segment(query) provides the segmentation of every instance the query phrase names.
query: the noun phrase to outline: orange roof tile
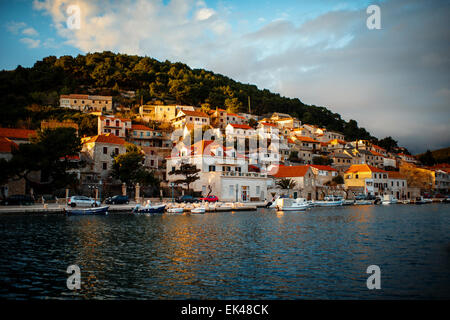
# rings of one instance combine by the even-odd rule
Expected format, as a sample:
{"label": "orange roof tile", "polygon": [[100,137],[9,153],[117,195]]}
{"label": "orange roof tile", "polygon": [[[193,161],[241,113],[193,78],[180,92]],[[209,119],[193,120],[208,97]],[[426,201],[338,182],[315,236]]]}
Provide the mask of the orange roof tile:
{"label": "orange roof tile", "polygon": [[9,139],[5,137],[0,137],[0,152],[7,153],[11,153],[12,149],[14,148],[18,148],[18,145]]}
{"label": "orange roof tile", "polygon": [[309,166],[317,169],[323,171],[336,171],[338,170],[330,166],[326,165],[307,165]]}
{"label": "orange roof tile", "polygon": [[110,133],[106,133],[108,134],[105,134],[89,137],[83,139],[83,143],[103,143],[116,144],[123,145],[126,143],[125,140]]}
{"label": "orange roof tile", "polygon": [[376,156],[385,157],[383,155],[375,151],[371,150],[370,152],[374,155]]}
{"label": "orange roof tile", "polygon": [[320,143],[320,142],[316,140],[309,137],[303,136],[296,136],[297,139],[304,142],[319,143]]}
{"label": "orange roof tile", "polygon": [[139,130],[150,131],[154,131],[154,130],[144,125],[138,124],[132,124],[132,128],[130,129],[135,130]]}
{"label": "orange roof tile", "polygon": [[271,123],[263,122],[261,122],[261,125],[268,126],[276,127],[276,125]]}
{"label": "orange roof tile", "polygon": [[268,174],[278,178],[297,177],[304,177],[307,172],[309,168],[309,167],[305,165],[297,166],[288,166],[281,165],[273,167]]}
{"label": "orange roof tile", "polygon": [[193,111],[184,109],[179,112],[183,112],[186,116],[192,116],[208,118],[210,117],[205,113],[200,111]]}
{"label": "orange roof tile", "polygon": [[6,137],[12,139],[29,139],[30,137],[31,136],[36,134],[35,130],[22,129],[12,128],[0,128],[0,137]]}
{"label": "orange roof tile", "polygon": [[253,129],[253,128],[247,125],[243,124],[230,124],[231,126],[235,128],[244,129],[248,130],[249,129]]}
{"label": "orange roof tile", "polygon": [[355,165],[352,165],[346,172],[346,173],[365,172],[379,172],[386,173],[387,171],[381,169],[365,164],[359,164]]}

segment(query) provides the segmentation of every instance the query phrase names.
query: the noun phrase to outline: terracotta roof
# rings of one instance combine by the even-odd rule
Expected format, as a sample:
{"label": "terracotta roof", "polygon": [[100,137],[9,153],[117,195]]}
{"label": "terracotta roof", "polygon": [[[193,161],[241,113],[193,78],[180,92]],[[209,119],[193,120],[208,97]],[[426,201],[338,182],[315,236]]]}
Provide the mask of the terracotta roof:
{"label": "terracotta roof", "polygon": [[72,94],[68,95],[60,95],[60,98],[64,98],[77,99],[89,99],[89,95],[81,94]]}
{"label": "terracotta roof", "polygon": [[103,143],[116,144],[123,145],[126,143],[125,140],[110,133],[106,133],[108,134],[105,134],[89,137],[83,139],[83,143]]}
{"label": "terracotta roof", "polygon": [[296,136],[297,139],[304,142],[319,143],[320,143],[320,142],[316,140],[309,137],[303,136]]}
{"label": "terracotta roof", "polygon": [[338,139],[333,139],[331,140],[330,140],[326,143],[332,143],[334,142],[338,144],[342,144],[345,145],[346,143],[346,141]]}
{"label": "terracotta roof", "polygon": [[378,172],[387,173],[387,171],[365,164],[359,164],[357,165],[352,165],[346,172],[346,173],[365,172]]}
{"label": "terracotta roof", "polygon": [[0,152],[7,153],[11,153],[12,149],[14,148],[18,148],[18,145],[9,139],[5,137],[0,137]]}
{"label": "terracotta roof", "polygon": [[370,152],[374,155],[376,156],[385,157],[383,155],[375,151],[371,150]]}
{"label": "terracotta roof", "polygon": [[330,166],[326,165],[307,165],[309,166],[317,169],[323,171],[336,171],[338,170]]}
{"label": "terracotta roof", "polygon": [[239,115],[232,113],[228,113],[227,116],[233,116],[241,119],[245,119],[245,118]]}
{"label": "terracotta roof", "polygon": [[273,167],[270,171],[269,175],[279,178],[294,177],[304,177],[307,172],[309,168],[310,167],[306,165],[296,166],[288,166],[281,165]]}
{"label": "terracotta roof", "polygon": [[261,125],[268,126],[276,127],[276,125],[271,123],[263,122],[261,122]]}
{"label": "terracotta roof", "polygon": [[383,150],[381,151],[385,151],[387,150],[383,148],[374,144],[372,144],[372,147],[376,149]]}
{"label": "terracotta roof", "polygon": [[134,130],[139,130],[150,131],[154,131],[154,130],[144,125],[138,124],[132,124],[132,125],[131,129]]}
{"label": "terracotta roof", "polygon": [[253,128],[247,125],[243,124],[228,124],[235,128],[243,129],[250,130],[248,129],[253,129]]}
{"label": "terracotta roof", "polygon": [[29,139],[30,136],[36,134],[35,130],[22,129],[12,128],[0,128],[0,137],[6,137],[12,139]]}
{"label": "terracotta roof", "polygon": [[187,116],[191,116],[202,117],[209,118],[209,117],[206,113],[199,111],[192,111],[183,109],[183,110],[179,111],[182,112]]}
{"label": "terracotta roof", "polygon": [[288,138],[287,141],[289,143],[294,144],[295,142],[290,138]]}

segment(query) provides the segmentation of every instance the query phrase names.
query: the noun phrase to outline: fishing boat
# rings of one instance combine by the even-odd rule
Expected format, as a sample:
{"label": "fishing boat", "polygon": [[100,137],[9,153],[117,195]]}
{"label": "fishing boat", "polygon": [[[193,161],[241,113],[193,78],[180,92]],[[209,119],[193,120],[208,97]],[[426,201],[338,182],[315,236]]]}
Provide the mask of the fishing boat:
{"label": "fishing boat", "polygon": [[108,213],[109,206],[103,206],[101,207],[96,207],[72,209],[73,208],[67,209],[65,209],[66,214],[69,215],[107,215]]}
{"label": "fishing boat", "polygon": [[198,208],[194,208],[190,210],[190,213],[193,214],[204,214],[205,212],[205,208],[203,207],[196,207]]}
{"label": "fishing boat", "polygon": [[342,198],[343,197],[335,196],[326,196],[323,201],[314,201],[314,205],[317,206],[321,207],[338,206],[342,206],[344,201]]}
{"label": "fishing boat", "polygon": [[398,203],[398,199],[396,199],[393,195],[389,194],[385,194],[383,197],[382,204],[385,205],[396,204]]}
{"label": "fishing boat", "polygon": [[163,214],[166,206],[165,204],[159,205],[152,205],[150,201],[151,200],[148,200],[146,205],[142,207],[141,205],[137,204],[133,210],[133,213],[138,214]]}
{"label": "fishing boat", "polygon": [[171,209],[167,209],[167,213],[172,214],[182,214],[184,210],[184,208],[169,208]]}
{"label": "fishing boat", "polygon": [[286,198],[280,198],[276,200],[276,207],[278,211],[300,211],[305,210],[310,207],[309,206],[308,201],[304,198],[298,198],[294,199]]}
{"label": "fishing boat", "polygon": [[414,202],[416,204],[423,204],[432,203],[432,200],[430,199],[423,198],[423,196],[420,196],[419,198],[418,196]]}
{"label": "fishing boat", "polygon": [[355,200],[344,200],[342,205],[347,206],[351,205],[355,205],[356,204]]}

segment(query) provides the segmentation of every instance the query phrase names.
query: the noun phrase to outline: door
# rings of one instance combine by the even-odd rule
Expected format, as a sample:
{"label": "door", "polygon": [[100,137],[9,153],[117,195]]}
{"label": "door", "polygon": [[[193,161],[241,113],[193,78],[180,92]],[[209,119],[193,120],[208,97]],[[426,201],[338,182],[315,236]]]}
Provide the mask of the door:
{"label": "door", "polygon": [[242,186],[242,190],[241,194],[242,196],[242,200],[243,202],[247,202],[249,197],[249,187],[247,186]]}

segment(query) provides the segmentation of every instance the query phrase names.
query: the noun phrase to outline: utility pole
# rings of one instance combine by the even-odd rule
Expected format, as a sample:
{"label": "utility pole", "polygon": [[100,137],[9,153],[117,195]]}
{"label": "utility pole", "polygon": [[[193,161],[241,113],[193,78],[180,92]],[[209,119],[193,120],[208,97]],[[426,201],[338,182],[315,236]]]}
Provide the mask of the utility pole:
{"label": "utility pole", "polygon": [[251,105],[250,96],[248,96],[248,111],[250,115],[251,113]]}

